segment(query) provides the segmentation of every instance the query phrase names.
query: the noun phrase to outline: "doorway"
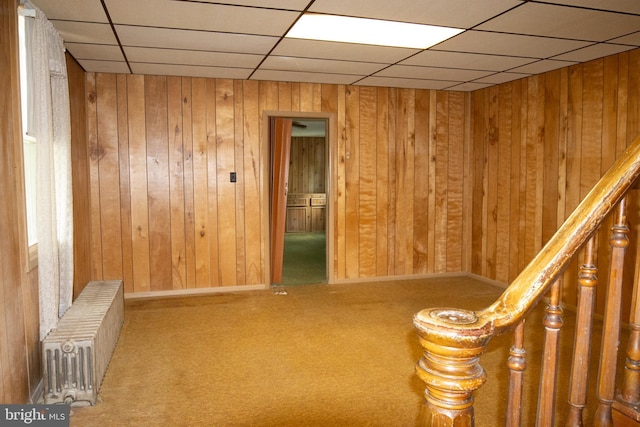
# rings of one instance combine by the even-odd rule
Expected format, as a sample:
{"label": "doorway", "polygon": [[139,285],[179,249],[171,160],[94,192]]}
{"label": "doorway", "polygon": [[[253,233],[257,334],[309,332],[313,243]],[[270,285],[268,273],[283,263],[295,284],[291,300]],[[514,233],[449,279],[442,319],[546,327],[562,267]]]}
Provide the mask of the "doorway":
{"label": "doorway", "polygon": [[[279,232],[277,227],[271,226],[272,269],[271,286],[294,286],[298,285],[328,283],[328,256],[329,248],[327,243],[329,211],[328,207],[329,171],[329,124],[327,118],[295,117],[291,120],[291,130],[288,153],[284,155],[275,155],[275,150],[282,150],[274,140],[275,134],[270,131],[271,161],[272,169],[270,174],[271,200],[271,217],[278,216],[276,203],[280,204],[280,211],[284,210],[284,232],[281,276],[278,270],[278,250],[273,247],[274,239],[283,238],[274,234]],[[277,174],[282,175],[283,169],[288,169],[286,175],[284,203],[273,198],[274,190],[274,179],[278,180]]]}

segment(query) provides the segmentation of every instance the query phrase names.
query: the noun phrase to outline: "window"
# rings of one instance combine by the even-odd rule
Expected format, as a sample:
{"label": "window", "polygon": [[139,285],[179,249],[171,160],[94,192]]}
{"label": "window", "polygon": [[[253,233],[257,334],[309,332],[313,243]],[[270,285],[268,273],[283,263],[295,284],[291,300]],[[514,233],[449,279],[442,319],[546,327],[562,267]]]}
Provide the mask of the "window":
{"label": "window", "polygon": [[29,111],[31,97],[29,80],[29,70],[27,56],[27,24],[25,15],[29,15],[30,11],[20,8],[18,18],[19,43],[20,81],[23,137],[23,161],[26,207],[27,240],[29,249],[29,271],[37,265],[37,245],[38,239],[37,235],[36,204],[37,189],[36,185],[37,173],[37,141],[29,131],[31,123]]}

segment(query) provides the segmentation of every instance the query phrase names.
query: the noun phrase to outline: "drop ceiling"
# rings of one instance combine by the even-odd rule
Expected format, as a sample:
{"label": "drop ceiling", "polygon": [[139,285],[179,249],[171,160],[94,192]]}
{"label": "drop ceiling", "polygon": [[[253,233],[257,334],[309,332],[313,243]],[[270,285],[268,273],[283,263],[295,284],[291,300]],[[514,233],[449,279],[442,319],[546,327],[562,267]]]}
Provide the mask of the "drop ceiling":
{"label": "drop ceiling", "polygon": [[[640,0],[568,0],[546,1],[496,0],[235,0],[224,1],[142,0],[30,0],[48,17],[64,39],[67,50],[87,72],[104,72],[343,84],[470,91],[637,48],[640,44]],[[454,27],[467,30],[426,50],[283,38],[303,12],[321,13]]]}

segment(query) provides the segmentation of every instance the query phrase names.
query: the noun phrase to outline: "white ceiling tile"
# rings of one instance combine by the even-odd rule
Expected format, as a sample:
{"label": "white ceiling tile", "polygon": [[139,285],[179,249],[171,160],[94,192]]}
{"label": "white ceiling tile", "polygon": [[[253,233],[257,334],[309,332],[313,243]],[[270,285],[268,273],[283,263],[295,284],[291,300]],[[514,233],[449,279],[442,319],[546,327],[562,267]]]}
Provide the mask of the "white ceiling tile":
{"label": "white ceiling tile", "polygon": [[538,74],[553,70],[564,67],[567,67],[575,64],[575,62],[564,61],[554,60],[542,60],[524,66],[515,68],[509,71],[520,73],[534,74]]}
{"label": "white ceiling tile", "polygon": [[[88,71],[129,72],[122,50],[136,73],[256,79],[438,89],[470,90],[640,47],[640,0],[428,0],[366,0],[182,0],[31,0],[42,9],[62,35],[68,50]],[[480,27],[466,31],[427,50],[411,49],[282,38],[307,5],[313,12],[449,26],[463,28]],[[113,22],[113,29],[108,22],[107,15]]]}
{"label": "white ceiling tile", "polygon": [[107,61],[87,60],[78,60],[79,63],[85,71],[90,72],[118,73],[129,74],[129,69],[126,62]]}
{"label": "white ceiling tile", "polygon": [[75,0],[30,0],[34,5],[43,11],[46,17],[50,20],[58,19],[76,21],[85,21],[107,23],[109,22],[102,6],[100,0],[85,0],[81,1]]}
{"label": "white ceiling tile", "polygon": [[615,43],[631,45],[635,47],[640,46],[640,31],[633,33],[616,39],[610,40],[611,43]]}
{"label": "white ceiling tile", "polygon": [[581,62],[586,62],[595,59],[600,58],[622,52],[633,48],[632,46],[615,44],[599,43],[594,45],[554,57],[553,59]]}
{"label": "white ceiling tile", "polygon": [[299,15],[299,12],[205,3],[188,2],[165,0],[105,0],[110,15],[114,24],[124,24],[173,28],[191,29],[264,35],[282,35],[291,25]]}
{"label": "white ceiling tile", "polygon": [[275,56],[272,55],[264,60],[259,69],[272,70],[301,71],[308,72],[334,73],[341,74],[368,75],[374,73],[387,65],[377,63],[373,63],[329,60],[291,57]]}
{"label": "white ceiling tile", "polygon": [[109,24],[93,23],[66,21],[52,21],[52,23],[59,32],[64,41],[68,42],[100,44],[117,45],[117,41]]}
{"label": "white ceiling tile", "polygon": [[538,58],[546,58],[584,47],[592,43],[588,42],[513,34],[478,31],[466,31],[436,46],[438,50],[480,53],[521,57]]}
{"label": "white ceiling tile", "polygon": [[284,38],[277,46],[271,54],[282,56],[288,56],[327,59],[346,60],[368,62],[374,62],[390,64],[400,61],[420,51],[419,49],[396,48],[391,47],[320,41]]}
{"label": "white ceiling tile", "polygon": [[130,62],[141,62],[161,64],[173,64],[194,65],[224,67],[255,68],[263,59],[262,55],[237,54],[233,53],[167,49],[151,48],[129,47],[124,47],[127,58]]}
{"label": "white ceiling tile", "polygon": [[530,76],[530,74],[515,73],[507,72],[498,73],[479,79],[475,80],[473,83],[495,84],[499,84],[504,83],[510,81],[516,80]]}
{"label": "white ceiling tile", "polygon": [[466,70],[460,69],[442,68],[398,65],[394,65],[377,73],[376,76],[394,77],[398,77],[419,79],[465,81],[473,80],[494,73],[490,71]]}
{"label": "white ceiling tile", "polygon": [[401,62],[402,65],[414,65],[440,67],[496,71],[501,71],[532,62],[535,59],[509,56],[488,55],[457,52],[449,52],[433,50],[426,50]]}
{"label": "white ceiling tile", "polygon": [[410,79],[388,77],[384,77],[370,76],[356,83],[362,86],[377,86],[401,88],[432,89],[436,90],[443,89],[456,84],[460,82],[436,80]]}
{"label": "white ceiling tile", "polygon": [[555,3],[589,8],[603,10],[607,10],[630,13],[640,14],[640,3],[636,0],[605,0],[607,1],[599,0],[538,0],[545,3]]}
{"label": "white ceiling tile", "polygon": [[157,47],[178,49],[201,50],[244,53],[267,54],[280,38],[271,36],[260,36],[241,34],[158,28],[117,25],[115,28],[121,43],[126,46]]}
{"label": "white ceiling tile", "polygon": [[640,29],[640,16],[554,5],[528,2],[515,9],[488,21],[475,29],[482,30],[533,35],[581,40],[602,41],[621,36]]}
{"label": "white ceiling tile", "polygon": [[66,48],[76,60],[84,59],[88,59],[112,61],[125,61],[120,47],[116,45],[101,45],[77,43],[65,43]]}
{"label": "white ceiling tile", "polygon": [[[309,2],[309,0],[224,0],[223,3],[228,4],[244,6],[248,6],[266,8],[275,9],[294,10],[301,11],[305,9]],[[201,0],[199,1],[210,3],[220,3],[220,0]]]}
{"label": "white ceiling tile", "polygon": [[279,81],[302,82],[307,82],[333,84],[350,84],[362,77],[350,75],[313,73],[287,71],[267,70],[263,70],[259,69],[252,75],[251,79],[254,80]]}
{"label": "white ceiling tile", "polygon": [[457,0],[432,0],[428,1],[400,0],[389,1],[385,0],[361,1],[329,0],[316,0],[310,8],[312,12],[324,13],[400,21],[463,28],[468,28],[478,24],[521,3],[517,0],[491,0],[479,1]]}
{"label": "white ceiling tile", "polygon": [[134,74],[161,75],[166,75],[196,77],[222,78],[229,79],[247,79],[252,71],[251,69],[196,66],[187,65],[165,64],[135,63],[130,63],[132,70]]}

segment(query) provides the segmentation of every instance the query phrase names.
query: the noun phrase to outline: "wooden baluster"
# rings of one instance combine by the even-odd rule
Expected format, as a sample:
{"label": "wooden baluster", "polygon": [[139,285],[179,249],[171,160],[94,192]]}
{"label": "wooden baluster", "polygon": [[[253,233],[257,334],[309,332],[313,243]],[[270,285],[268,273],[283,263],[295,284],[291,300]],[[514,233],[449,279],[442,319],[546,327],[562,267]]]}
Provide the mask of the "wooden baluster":
{"label": "wooden baluster", "polygon": [[587,242],[585,249],[584,263],[581,265],[578,278],[578,285],[576,327],[570,382],[569,401],[569,413],[566,423],[566,427],[583,427],[583,410],[586,404],[587,398],[588,370],[590,358],[590,353],[595,295],[595,289],[598,283],[597,270],[595,263],[595,236]]}
{"label": "wooden baluster", "polygon": [[526,364],[524,345],[524,325],[525,321],[523,319],[514,330],[514,338],[507,364],[510,371],[506,420],[505,426],[510,427],[519,427],[521,424],[521,417],[523,386],[523,376]]}
{"label": "wooden baluster", "polygon": [[556,385],[559,343],[559,334],[563,323],[562,316],[562,309],[560,305],[561,289],[561,280],[559,279],[552,285],[549,295],[549,303],[547,306],[544,321],[545,331],[543,357],[541,371],[540,388],[538,400],[538,409],[536,421],[536,426],[554,426],[554,408]]}
{"label": "wooden baluster", "polygon": [[640,306],[638,303],[638,288],[634,285],[633,313],[630,322],[630,335],[627,350],[627,355],[624,370],[623,385],[621,397],[624,402],[638,406],[640,403],[640,315]]}
{"label": "wooden baluster", "polygon": [[615,382],[621,318],[621,301],[624,255],[629,242],[628,238],[629,230],[626,224],[626,197],[619,204],[615,212],[615,222],[612,228],[612,234],[610,239],[611,253],[611,263],[606,301],[603,335],[597,388],[599,401],[594,418],[594,425],[598,427],[613,426],[611,407],[615,397]]}
{"label": "wooden baluster", "polygon": [[486,381],[486,375],[479,363],[479,357],[485,350],[487,344],[494,332],[492,323],[479,326],[475,326],[478,320],[474,312],[455,309],[427,309],[420,312],[414,317],[414,324],[418,332],[420,342],[424,350],[423,356],[417,364],[416,371],[418,375],[426,384],[425,395],[420,424],[425,427],[474,427],[473,392]]}
{"label": "wooden baluster", "polygon": [[621,401],[631,406],[637,407],[640,403],[640,240],[639,238],[636,258],[635,273],[633,289],[629,324],[630,330],[630,334],[626,352],[626,359],[624,368],[622,389],[620,397]]}

